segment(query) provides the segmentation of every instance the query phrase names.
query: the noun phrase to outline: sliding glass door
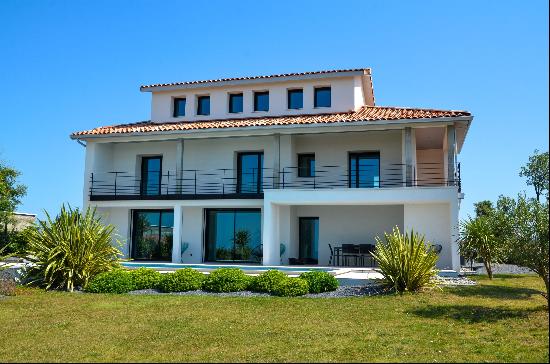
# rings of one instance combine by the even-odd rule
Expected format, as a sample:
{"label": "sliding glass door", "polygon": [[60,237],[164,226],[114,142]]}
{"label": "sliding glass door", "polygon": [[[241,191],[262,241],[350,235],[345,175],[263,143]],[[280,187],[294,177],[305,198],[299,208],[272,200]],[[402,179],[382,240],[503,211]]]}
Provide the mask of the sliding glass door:
{"label": "sliding glass door", "polygon": [[134,210],[132,224],[132,258],[138,260],[148,260],[171,261],[172,255],[173,228],[174,224],[174,216],[172,210]]}
{"label": "sliding glass door", "polygon": [[247,152],[238,154],[237,169],[237,193],[252,193],[256,194],[262,192],[263,168],[263,152]]}
{"label": "sliding glass door", "polygon": [[207,209],[205,213],[205,261],[216,262],[259,262],[261,259],[262,248],[261,247],[261,211],[258,209]]}
{"label": "sliding glass door", "polygon": [[142,157],[141,166],[141,195],[160,195],[161,191],[162,167],[162,157],[158,156],[153,157]]}

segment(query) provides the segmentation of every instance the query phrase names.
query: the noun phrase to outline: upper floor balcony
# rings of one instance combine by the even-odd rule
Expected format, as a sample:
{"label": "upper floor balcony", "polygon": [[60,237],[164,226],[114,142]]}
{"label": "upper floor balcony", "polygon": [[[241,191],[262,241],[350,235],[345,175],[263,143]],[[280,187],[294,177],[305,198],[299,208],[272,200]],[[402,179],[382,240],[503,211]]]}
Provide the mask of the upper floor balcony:
{"label": "upper floor balcony", "polygon": [[379,158],[371,153],[350,154],[348,165],[328,165],[316,166],[305,158],[299,165],[277,169],[261,167],[260,159],[249,158],[235,169],[192,169],[177,171],[162,171],[153,167],[138,174],[122,171],[91,173],[89,177],[89,197],[91,201],[114,200],[149,200],[172,199],[176,200],[219,199],[262,199],[264,190],[273,189],[296,189],[300,190],[323,189],[367,189],[457,186],[461,192],[460,162],[453,177],[447,179],[443,163],[418,163],[414,166],[403,164],[381,164]]}

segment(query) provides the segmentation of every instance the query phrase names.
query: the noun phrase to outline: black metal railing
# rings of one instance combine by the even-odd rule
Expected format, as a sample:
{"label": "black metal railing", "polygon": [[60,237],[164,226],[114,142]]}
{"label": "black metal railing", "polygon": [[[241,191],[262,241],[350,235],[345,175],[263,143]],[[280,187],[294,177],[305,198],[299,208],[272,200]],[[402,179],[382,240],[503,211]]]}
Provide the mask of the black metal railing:
{"label": "black metal railing", "polygon": [[167,171],[155,178],[149,175],[146,181],[134,174],[120,171],[90,173],[90,199],[95,200],[120,199],[207,199],[230,198],[262,198],[264,189],[318,189],[416,187],[455,186],[461,188],[460,175],[460,165],[457,166],[457,171],[451,179],[445,177],[444,165],[440,163],[417,163],[415,167],[402,164],[377,164],[352,167],[348,166],[328,165],[316,167],[310,177],[300,177],[297,166],[283,167],[279,171],[271,168],[253,169],[239,173],[234,169],[223,169]]}

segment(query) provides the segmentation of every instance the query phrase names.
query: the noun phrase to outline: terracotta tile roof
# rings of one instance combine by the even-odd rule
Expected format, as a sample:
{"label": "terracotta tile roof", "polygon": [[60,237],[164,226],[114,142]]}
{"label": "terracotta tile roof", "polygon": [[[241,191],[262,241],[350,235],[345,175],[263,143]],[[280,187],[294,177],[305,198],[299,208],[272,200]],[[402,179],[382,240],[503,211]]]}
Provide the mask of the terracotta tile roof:
{"label": "terracotta tile roof", "polygon": [[278,74],[274,75],[252,76],[243,77],[227,78],[207,80],[189,81],[185,82],[165,83],[158,84],[144,85],[140,86],[141,91],[142,90],[155,87],[174,86],[188,85],[219,82],[234,81],[248,80],[265,79],[285,77],[300,76],[310,75],[327,74],[335,73],[352,72],[364,72],[368,74],[372,73],[370,68],[358,68],[356,69],[328,70],[308,72],[296,73]]}
{"label": "terracotta tile roof", "polygon": [[410,108],[398,107],[365,106],[358,110],[349,112],[301,115],[232,119],[227,119],[200,121],[158,122],[145,121],[141,122],[100,127],[90,130],[75,132],[70,136],[76,138],[83,136],[137,133],[180,131],[211,129],[234,128],[270,126],[304,125],[311,124],[326,124],[346,122],[396,120],[431,119],[449,117],[471,116],[470,112],[464,111]]}

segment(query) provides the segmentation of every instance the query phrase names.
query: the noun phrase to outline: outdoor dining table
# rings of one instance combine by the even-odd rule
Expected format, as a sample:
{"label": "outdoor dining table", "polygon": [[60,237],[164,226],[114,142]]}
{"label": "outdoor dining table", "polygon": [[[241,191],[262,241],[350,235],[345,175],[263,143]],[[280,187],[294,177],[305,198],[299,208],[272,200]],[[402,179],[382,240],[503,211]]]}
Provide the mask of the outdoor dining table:
{"label": "outdoor dining table", "polygon": [[363,262],[364,257],[369,257],[373,259],[371,253],[360,253],[360,244],[350,244],[353,245],[353,253],[344,253],[342,245],[333,247],[334,252],[333,253],[332,264],[337,266],[343,265],[349,265],[345,264],[349,258],[354,257],[356,265],[357,267],[357,259],[359,259]]}

